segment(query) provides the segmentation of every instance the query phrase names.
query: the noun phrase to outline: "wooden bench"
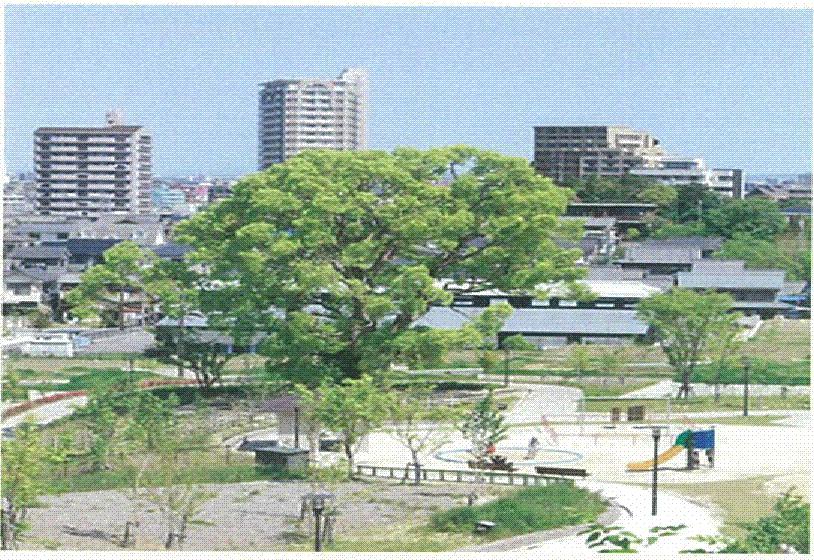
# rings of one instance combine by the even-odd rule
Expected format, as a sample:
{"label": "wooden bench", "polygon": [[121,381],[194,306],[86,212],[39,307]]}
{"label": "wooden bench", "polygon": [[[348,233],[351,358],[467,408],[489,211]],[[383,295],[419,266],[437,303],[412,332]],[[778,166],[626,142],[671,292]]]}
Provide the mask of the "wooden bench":
{"label": "wooden bench", "polygon": [[556,467],[536,466],[535,470],[538,474],[545,475],[574,476],[572,477],[587,477],[588,473],[585,469]]}

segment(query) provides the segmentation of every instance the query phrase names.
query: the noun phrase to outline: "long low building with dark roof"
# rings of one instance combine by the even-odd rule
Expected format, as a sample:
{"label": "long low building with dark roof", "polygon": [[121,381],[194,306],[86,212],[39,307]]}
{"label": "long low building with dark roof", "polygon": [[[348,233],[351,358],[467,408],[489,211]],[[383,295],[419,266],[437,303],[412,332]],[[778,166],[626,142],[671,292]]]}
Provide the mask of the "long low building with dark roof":
{"label": "long low building with dark roof", "polygon": [[[564,344],[585,342],[600,343],[613,343],[628,340],[645,341],[651,332],[648,324],[637,317],[635,310],[562,308],[521,308],[514,310],[512,314],[506,321],[498,336],[499,343],[507,337],[520,334],[539,347],[559,346]],[[457,329],[463,327],[484,311],[484,307],[434,306],[421,318],[414,323],[415,326],[444,329]]]}
{"label": "long low building with dark roof", "polygon": [[743,260],[700,260],[692,263],[691,271],[678,272],[675,276],[675,286],[696,290],[711,290],[730,294],[735,301],[733,309],[748,315],[759,315],[763,318],[770,318],[776,315],[786,313],[794,307],[790,304],[778,301],[778,297],[785,285],[785,271],[772,269],[746,269]]}

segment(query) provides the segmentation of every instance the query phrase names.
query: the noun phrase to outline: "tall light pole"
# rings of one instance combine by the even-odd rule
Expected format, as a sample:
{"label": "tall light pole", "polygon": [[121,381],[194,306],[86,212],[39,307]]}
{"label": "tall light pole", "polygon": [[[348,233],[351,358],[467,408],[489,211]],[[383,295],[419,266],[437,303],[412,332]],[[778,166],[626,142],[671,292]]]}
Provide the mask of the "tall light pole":
{"label": "tall light pole", "polygon": [[743,393],[743,416],[748,417],[749,384],[749,373],[751,365],[751,360],[747,357],[743,357],[743,386],[744,384]]}
{"label": "tall light pole", "polygon": [[654,446],[652,475],[652,499],[651,516],[657,516],[657,510],[658,466],[658,454],[659,442],[661,435],[661,430],[668,426],[655,426],[635,426],[639,429],[651,429]]}

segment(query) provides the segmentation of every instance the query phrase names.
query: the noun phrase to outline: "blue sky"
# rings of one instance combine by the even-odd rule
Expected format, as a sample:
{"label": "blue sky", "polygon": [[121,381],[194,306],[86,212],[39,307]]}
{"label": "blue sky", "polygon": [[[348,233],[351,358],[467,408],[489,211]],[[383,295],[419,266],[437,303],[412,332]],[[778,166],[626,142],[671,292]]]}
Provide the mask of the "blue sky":
{"label": "blue sky", "polygon": [[427,147],[461,142],[531,158],[534,124],[626,124],[653,132],[671,153],[702,156],[714,167],[741,167],[752,173],[793,173],[810,171],[812,118],[812,15],[811,11],[743,10],[364,8],[13,6],[5,7],[6,160],[9,172],[30,170],[32,132],[37,126],[102,125],[107,108],[122,107],[127,122],[146,125],[154,135],[154,165],[157,175],[209,174],[240,175],[256,167],[257,83],[280,77],[335,76],[346,66],[365,66],[370,74],[369,147],[387,149],[400,145]]}

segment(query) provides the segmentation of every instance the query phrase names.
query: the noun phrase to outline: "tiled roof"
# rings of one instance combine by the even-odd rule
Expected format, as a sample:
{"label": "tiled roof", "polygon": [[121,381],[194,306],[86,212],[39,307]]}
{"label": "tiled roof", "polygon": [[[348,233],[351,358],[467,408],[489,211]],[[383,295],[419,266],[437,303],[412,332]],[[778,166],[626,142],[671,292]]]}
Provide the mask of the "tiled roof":
{"label": "tiled roof", "polygon": [[[560,308],[520,308],[515,309],[502,328],[501,333],[576,335],[580,334],[597,336],[642,335],[647,334],[648,328],[646,323],[637,318],[635,310]],[[484,308],[462,307],[445,307],[437,306],[431,308],[425,316],[415,322],[415,326],[449,329],[461,328],[484,310]]]}
{"label": "tiled roof", "polygon": [[745,271],[740,273],[713,273],[679,272],[676,276],[678,286],[687,288],[732,289],[760,289],[779,290],[783,288],[785,271]]}

